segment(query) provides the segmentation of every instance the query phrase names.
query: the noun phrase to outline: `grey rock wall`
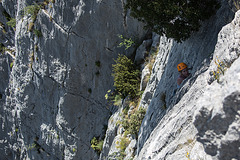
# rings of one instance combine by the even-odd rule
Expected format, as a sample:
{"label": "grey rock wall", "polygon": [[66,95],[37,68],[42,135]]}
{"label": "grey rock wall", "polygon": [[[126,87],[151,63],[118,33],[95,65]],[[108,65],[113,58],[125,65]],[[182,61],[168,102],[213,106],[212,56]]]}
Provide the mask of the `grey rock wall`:
{"label": "grey rock wall", "polygon": [[[55,3],[50,2],[45,8],[40,10],[34,23],[34,28],[41,32],[43,36],[39,37],[33,32],[29,31],[29,25],[32,21],[29,15],[21,16],[22,10],[27,6],[33,4],[33,1],[28,1],[22,0],[11,2],[2,0],[2,4],[11,15],[16,17],[17,21],[16,31],[14,40],[16,49],[16,57],[12,71],[9,80],[9,85],[4,94],[6,95],[1,112],[2,120],[2,130],[5,132],[0,135],[7,138],[0,141],[4,149],[1,149],[1,159],[79,159],[77,160],[97,159],[98,155],[91,147],[90,141],[94,137],[103,137],[105,133],[104,127],[107,123],[109,112],[106,101],[104,97],[106,91],[112,87],[111,66],[118,53],[122,53],[125,49],[116,47],[121,42],[117,34],[121,34],[127,37],[135,36],[141,39],[144,34],[141,24],[126,15],[124,17],[124,12],[121,1],[89,1],[81,0],[63,1],[55,0]],[[100,61],[100,66],[95,63]]]}
{"label": "grey rock wall", "polygon": [[[238,108],[233,111],[229,110],[217,116],[214,121],[207,122],[212,115],[211,108],[213,108],[216,102],[211,98],[208,100],[214,92],[207,93],[206,88],[213,83],[219,83],[211,81],[213,77],[212,71],[218,69],[215,63],[216,59],[223,61],[227,64],[231,64],[239,57],[239,38],[238,34],[239,28],[239,18],[237,13],[235,20],[232,21],[234,13],[227,1],[222,1],[222,6],[218,11],[217,15],[204,22],[201,29],[186,41],[180,44],[163,36],[153,34],[151,48],[156,48],[159,50],[151,72],[151,76],[144,91],[139,107],[147,108],[147,112],[141,126],[137,144],[135,139],[129,138],[131,142],[125,151],[126,157],[123,159],[130,159],[134,154],[136,160],[155,159],[202,159],[206,160],[217,159],[230,159],[232,158],[239,159],[239,137],[238,139],[239,130],[237,125],[239,118],[237,114]],[[123,132],[113,132],[112,127],[109,127],[107,133],[115,133],[106,136],[104,144],[104,150],[101,159],[117,159],[118,155],[112,153],[118,153],[119,150],[116,144],[123,135]],[[178,90],[176,82],[178,75],[176,65],[181,62],[185,62],[192,68],[190,77],[184,81]],[[234,92],[232,97],[228,98],[221,93],[222,86],[213,86],[214,90],[222,95],[222,97],[214,96],[220,102],[227,98],[230,104],[232,100],[236,99],[234,106],[239,105],[237,98],[238,92]],[[116,115],[122,113],[120,109],[111,119],[111,126],[114,126],[114,130],[120,130],[122,127],[116,124],[117,119]],[[146,65],[142,71],[142,81],[141,86],[144,86],[143,81],[147,75],[148,65]],[[228,115],[229,113],[236,112],[229,122],[226,118],[220,118]],[[136,51],[147,52],[143,48],[144,44]],[[227,124],[223,127],[218,126],[224,124],[225,119]],[[224,87],[231,88],[231,84]],[[211,103],[206,106],[205,101]],[[238,84],[238,81],[234,81],[233,84]],[[230,80],[226,80],[226,85]],[[239,74],[237,72],[230,74]],[[111,138],[111,142],[107,141]]]}
{"label": "grey rock wall", "polygon": [[[217,15],[204,22],[200,30],[192,35],[189,39],[182,43],[177,43],[167,38],[161,37],[160,41],[159,50],[155,64],[153,66],[152,74],[148,83],[148,85],[143,95],[141,104],[144,108],[148,108],[147,113],[144,119],[142,126],[140,130],[138,148],[140,152],[142,147],[150,135],[153,130],[161,120],[166,113],[166,109],[163,109],[164,103],[168,108],[172,108],[183,96],[189,89],[199,75],[205,71],[208,67],[214,52],[215,46],[217,42],[218,34],[221,29],[226,23],[231,21],[233,17],[233,13],[231,9],[226,1],[222,1],[222,7],[218,10]],[[177,90],[177,86],[176,81],[179,75],[176,68],[177,64],[181,62],[185,62],[188,66],[193,68],[190,72],[192,74],[191,78],[187,83],[190,85],[187,85],[180,90]],[[165,95],[165,102],[161,100],[162,95]],[[226,21],[222,21],[222,17],[225,17]],[[176,96],[173,92],[177,91]]]}
{"label": "grey rock wall", "polygon": [[[100,159],[116,159],[119,149],[117,145],[123,135],[124,130],[118,122],[121,118],[122,109],[126,107],[124,103],[119,109],[108,104],[104,96],[112,86],[111,67],[118,53],[123,53],[125,49],[116,47],[120,41],[117,34],[121,34],[127,37],[136,37],[140,39],[145,35],[141,24],[129,17],[122,7],[124,1],[102,0],[92,1],[80,0],[62,1],[56,0],[51,2],[39,11],[34,27],[42,33],[41,38],[29,30],[30,15],[22,17],[20,12],[34,1],[17,0],[13,1],[2,0],[1,11],[6,10],[12,17],[16,17],[17,21],[16,32],[10,27],[6,27],[7,34],[3,34],[3,29],[1,25],[1,42],[15,52],[7,52],[0,56],[1,72],[0,92],[3,96],[0,100],[0,121],[1,125],[0,138],[0,159],[75,159],[79,160],[98,159],[99,155],[91,148],[90,140],[94,137],[104,138],[106,132],[104,144]],[[181,44],[165,37],[154,34],[148,44],[144,44],[137,50],[136,61],[142,62],[146,54],[145,48],[158,49],[149,80],[146,84],[149,74],[148,66],[143,66],[142,88],[144,92],[139,107],[146,108],[147,112],[139,132],[138,140],[129,134],[130,144],[125,151],[126,155],[125,160],[134,157],[139,160],[152,159],[202,159],[206,160],[227,159],[239,160],[239,136],[240,130],[239,121],[239,80],[240,16],[240,12],[236,13],[233,21],[234,11],[228,1],[222,0],[222,6],[216,15],[204,22],[202,28]],[[177,90],[176,81],[178,76],[176,65],[181,62],[185,62],[192,68],[190,77]],[[226,67],[224,73],[219,76],[219,81],[214,78],[213,71],[218,71],[218,65],[221,61]],[[134,49],[130,48],[125,54],[130,55]],[[115,112],[109,120],[110,111]],[[7,20],[3,18],[1,23],[6,24]],[[14,60],[13,68],[8,64]],[[108,122],[108,130],[103,129]],[[0,12],[0,18],[4,17]]]}
{"label": "grey rock wall", "polygon": [[[231,9],[227,10],[228,5],[226,5],[219,10],[217,15],[211,23],[206,23],[203,27],[204,32],[199,31],[198,36],[190,39],[182,44],[176,44],[173,42],[164,71],[159,73],[161,77],[160,81],[155,85],[155,81],[151,86],[151,78],[147,87],[153,88],[145,90],[142,101],[142,105],[149,108],[144,119],[139,133],[138,148],[138,153],[135,159],[157,159],[198,159],[210,160],[221,159],[239,159],[239,132],[239,73],[239,47],[240,43],[239,30],[239,12],[236,13],[234,20],[222,28],[221,24],[223,20],[219,17],[229,17],[231,20]],[[173,90],[176,84],[177,74],[173,72],[176,68],[176,64],[182,61],[193,67],[192,74],[174,94]],[[220,75],[219,82],[216,79],[209,84],[209,80],[213,77],[213,71],[217,71],[219,62],[223,62],[227,67],[225,73]],[[161,97],[162,94],[166,94],[166,103],[167,109],[163,108],[164,103]],[[155,68],[161,64],[161,60],[157,59]],[[173,51],[178,53],[183,57],[177,58]],[[160,52],[163,58],[167,52]],[[200,38],[196,42],[197,37]],[[212,58],[208,58],[211,54]],[[155,91],[154,86],[157,86]],[[190,47],[185,46],[186,44]]]}
{"label": "grey rock wall", "polygon": [[[1,16],[0,23],[0,43],[1,47],[0,60],[0,80],[1,78],[0,85],[0,122],[1,126],[0,135],[0,159],[7,159],[7,157],[5,154],[6,152],[9,153],[8,147],[7,147],[9,143],[8,132],[7,127],[8,129],[8,114],[6,114],[9,110],[9,109],[4,107],[7,100],[7,95],[9,94],[7,89],[10,81],[9,81],[11,73],[12,67],[11,69],[11,64],[14,60],[15,49],[14,44],[14,29],[10,27],[6,24],[7,20],[7,19],[4,14],[5,10],[2,5],[1,3],[0,5],[0,18]],[[5,49],[5,54],[4,52]]]}
{"label": "grey rock wall", "polygon": [[221,74],[218,81],[216,80],[209,85],[206,86],[204,94],[197,102],[198,109],[195,113],[194,118],[194,124],[198,131],[197,136],[197,140],[203,144],[206,153],[210,155],[215,159],[239,159],[240,157],[239,151],[240,143],[239,134],[240,136],[240,129],[239,122],[240,118],[239,113],[240,109],[239,92],[240,87],[239,84],[240,77],[239,76],[240,36],[239,28],[240,20],[240,12],[238,11],[235,16],[234,20],[222,29],[218,36],[218,42],[216,46],[214,54],[214,58],[207,72],[210,76],[212,71],[219,71],[219,68],[223,69],[224,73]]}

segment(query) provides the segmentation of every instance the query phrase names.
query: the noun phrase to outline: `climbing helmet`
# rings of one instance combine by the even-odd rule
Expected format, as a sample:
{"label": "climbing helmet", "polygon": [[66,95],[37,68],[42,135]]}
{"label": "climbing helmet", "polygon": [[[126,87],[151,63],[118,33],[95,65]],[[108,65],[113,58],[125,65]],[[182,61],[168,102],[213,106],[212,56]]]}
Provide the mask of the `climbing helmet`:
{"label": "climbing helmet", "polygon": [[177,66],[177,68],[179,72],[185,69],[185,68],[189,68],[188,67],[185,63],[179,63]]}

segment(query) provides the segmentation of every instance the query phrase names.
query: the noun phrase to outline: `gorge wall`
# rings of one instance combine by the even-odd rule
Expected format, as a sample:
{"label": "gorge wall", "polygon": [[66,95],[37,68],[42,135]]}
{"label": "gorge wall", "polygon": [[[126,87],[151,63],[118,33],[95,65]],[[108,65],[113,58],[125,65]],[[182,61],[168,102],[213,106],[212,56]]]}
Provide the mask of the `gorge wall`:
{"label": "gorge wall", "polygon": [[[113,80],[111,75],[113,60],[120,52],[133,56],[134,48],[126,49],[117,47],[120,42],[118,35],[122,35],[142,40],[146,33],[142,28],[142,24],[131,18],[123,8],[124,1],[110,0],[89,1],[85,0],[70,0],[65,2],[60,0],[42,1],[36,2],[45,6],[38,11],[37,17],[31,30],[33,20],[30,14],[23,15],[23,9],[35,2],[30,0],[2,0],[0,6],[1,38],[0,42],[4,47],[4,54],[0,55],[1,72],[0,93],[0,121],[1,125],[0,136],[0,159],[74,159],[79,160],[102,159],[119,159],[120,153],[119,142],[124,135],[124,130],[120,123],[123,110],[127,104],[125,99],[120,107],[109,105],[105,98],[107,91],[112,88]],[[142,122],[138,136],[127,135],[129,142],[123,159],[145,160],[149,159],[160,160],[164,159],[171,160],[181,159],[206,160],[235,160],[240,159],[239,151],[240,119],[239,113],[240,73],[239,67],[240,43],[240,13],[234,5],[235,1],[221,0],[221,6],[216,15],[202,23],[202,27],[187,40],[182,43],[178,43],[172,40],[154,33],[142,42],[136,51],[135,61],[143,62],[144,53],[156,51],[155,60],[151,69],[146,63],[142,64],[142,79],[141,88],[143,92],[138,108],[146,108],[146,114]],[[190,77],[184,81],[180,88],[175,85],[178,74],[176,67],[179,62],[185,62],[192,68]],[[94,137],[105,138],[102,151],[100,156],[92,149],[90,141]],[[6,12],[11,17],[16,19],[16,28],[7,26]],[[131,116],[131,105],[127,115]]]}
{"label": "gorge wall", "polygon": [[[2,0],[0,5],[1,13],[1,43],[8,49],[5,54],[1,54],[1,92],[2,96],[1,101],[1,150],[0,159],[81,159],[85,160],[89,159],[97,159],[98,155],[91,147],[90,141],[94,137],[100,137],[104,136],[108,118],[110,113],[104,96],[107,90],[112,88],[113,81],[111,75],[113,59],[125,49],[117,47],[120,42],[118,35],[123,35],[126,37],[135,37],[140,39],[145,35],[141,24],[127,15],[124,10],[122,1],[103,0],[91,1],[80,0],[62,1],[58,0],[54,1],[43,1],[19,0],[12,1]],[[35,21],[31,14],[27,14],[25,10],[26,6],[43,4],[41,9],[37,13]],[[15,18],[17,23],[15,28],[10,27],[5,23],[10,20],[3,13],[7,13],[11,18]],[[14,61],[12,69],[10,66],[11,61]],[[12,59],[9,55],[13,55]]]}
{"label": "gorge wall", "polygon": [[[239,12],[237,12],[233,20],[235,10],[231,1],[221,1],[222,5],[215,16],[204,22],[200,30],[194,34],[187,40],[182,43],[177,43],[170,39],[156,35],[153,35],[152,39],[153,43],[151,48],[157,47],[159,50],[152,68],[151,75],[143,94],[138,108],[142,107],[147,109],[146,115],[142,122],[140,130],[138,134],[138,138],[128,135],[127,137],[130,141],[128,147],[124,150],[126,155],[124,159],[149,160],[149,159],[160,160],[192,159],[201,160],[235,160],[240,158],[239,152],[240,142],[239,135],[240,131],[239,124],[239,79],[239,69],[240,26]],[[120,109],[110,119],[102,155],[101,159],[117,159],[117,157],[121,157],[119,144],[124,136],[124,127],[117,121],[121,121],[121,117],[127,104],[123,103]],[[179,62],[185,62],[191,69],[191,76],[177,89],[176,81],[179,75],[176,67]],[[143,70],[142,75],[149,73],[147,64]],[[128,116],[131,116],[128,111]]]}
{"label": "gorge wall", "polygon": [[[216,32],[212,35],[208,31],[207,28],[203,29],[211,38],[196,42],[194,43],[200,43],[197,50],[192,45],[190,51],[186,50],[183,44],[177,51],[182,48],[183,57],[176,62],[172,59],[174,52],[174,42],[170,51],[172,55],[168,56],[168,62],[165,67],[168,69],[161,73],[161,78],[155,89],[149,104],[147,113],[144,119],[140,130],[137,149],[138,153],[137,159],[196,159],[213,160],[218,159],[223,160],[240,158],[239,149],[240,144],[239,135],[240,131],[239,124],[239,73],[239,48],[240,44],[239,29],[239,12],[237,12],[234,20],[222,28],[218,34],[218,30],[220,19],[211,24]],[[171,86],[170,74],[176,65],[182,61],[186,61],[194,67],[191,71],[192,75],[185,82],[180,89]],[[224,12],[220,8],[221,15],[231,15],[225,7]],[[166,102],[163,101],[161,97],[162,94],[166,94]],[[216,73],[221,76],[217,78],[213,76]],[[211,57],[206,55],[206,60],[203,55],[210,53]],[[177,89],[175,94],[171,88]],[[218,38],[215,43],[213,37]],[[142,103],[147,105],[148,100]],[[166,109],[162,107],[166,104]],[[175,63],[174,66],[168,66]],[[147,91],[145,95],[151,91]]]}

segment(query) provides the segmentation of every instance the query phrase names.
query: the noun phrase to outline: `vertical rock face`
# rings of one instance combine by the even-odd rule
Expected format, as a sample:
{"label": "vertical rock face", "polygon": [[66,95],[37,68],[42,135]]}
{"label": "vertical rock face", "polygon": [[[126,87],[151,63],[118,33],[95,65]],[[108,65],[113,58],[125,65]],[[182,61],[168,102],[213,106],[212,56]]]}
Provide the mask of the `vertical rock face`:
{"label": "vertical rock face", "polygon": [[[229,22],[232,20],[233,14],[227,2],[223,2],[222,7],[218,11],[217,15],[211,18],[205,22],[198,32],[192,35],[189,39],[184,42],[180,44],[168,39],[161,37],[159,47],[159,52],[155,63],[153,67],[152,74],[148,86],[144,92],[141,104],[144,108],[148,107],[148,110],[142,125],[139,138],[139,150],[143,145],[149,136],[151,132],[157,125],[166,113],[166,110],[162,108],[165,104],[170,108],[174,106],[183,96],[187,92],[198,76],[206,70],[210,62],[217,42],[218,34],[221,29],[227,22],[222,21],[222,16],[226,17]],[[177,86],[176,81],[179,75],[176,67],[179,62],[185,62],[189,67],[193,67],[190,73],[192,73],[191,78],[188,82],[187,80],[188,85],[181,87],[182,89],[177,90]],[[165,98],[164,102],[162,98],[161,98],[163,94]],[[177,95],[174,91],[178,91]],[[160,112],[156,112],[157,109]]]}
{"label": "vertical rock face", "polygon": [[[9,112],[9,108],[4,108],[7,99],[6,92],[5,92],[8,87],[11,70],[10,64],[12,63],[14,59],[14,55],[9,53],[14,50],[14,32],[12,28],[7,25],[6,26],[7,19],[4,14],[6,13],[6,11],[2,6],[0,3],[0,18],[1,16],[0,23],[0,73],[0,79],[1,77],[0,86],[0,122],[1,126],[0,135],[0,159],[6,159],[5,155],[6,151],[6,145],[7,147],[9,143],[8,134],[8,129],[7,131],[8,125],[8,115],[5,113]],[[7,54],[2,54],[5,50]]]}
{"label": "vertical rock face", "polygon": [[[222,8],[218,11],[217,15],[204,24],[202,28],[198,33],[182,44],[160,40],[160,49],[158,57],[154,65],[153,72],[150,79],[142,99],[141,105],[148,108],[139,133],[138,148],[138,152],[135,159],[152,159],[156,160],[163,159],[186,159],[186,157],[190,159],[204,159],[208,160],[223,159],[240,159],[239,150],[239,135],[240,131],[239,126],[239,78],[239,49],[240,45],[239,28],[239,12],[235,13],[235,18],[231,21],[232,13],[229,7],[223,2]],[[176,82],[178,76],[176,67],[179,62],[184,62],[194,69],[191,70],[192,75],[177,89]],[[225,27],[223,23],[222,16],[231,20]],[[164,95],[165,99],[163,100],[162,95]]]}
{"label": "vertical rock face", "polygon": [[[11,2],[3,0],[2,4],[13,18],[16,15],[17,22],[15,36],[16,57],[10,79],[4,70],[5,78],[10,80],[5,84],[1,84],[1,92],[3,92],[4,101],[1,100],[1,109],[2,135],[7,138],[3,140],[0,159],[73,159],[97,159],[98,155],[91,147],[90,140],[94,137],[104,137],[104,124],[106,125],[109,114],[104,96],[107,90],[112,87],[111,69],[112,59],[124,50],[116,47],[120,41],[117,35],[121,34],[129,37],[134,36],[141,38],[144,33],[141,24],[125,15],[121,1],[104,0],[100,1],[75,0],[67,1],[51,1],[39,10],[35,21],[31,20],[31,15],[22,15],[23,10],[26,6],[34,4],[34,2],[22,0]],[[30,29],[33,21],[34,25],[33,31]],[[4,93],[4,87],[7,88]]]}
{"label": "vertical rock face", "polygon": [[197,135],[197,140],[203,144],[206,153],[210,155],[215,159],[240,159],[240,136],[240,114],[239,116],[240,108],[240,87],[239,83],[240,79],[239,59],[240,53],[240,12],[238,11],[235,16],[234,20],[222,29],[218,36],[218,42],[215,49],[214,59],[210,65],[209,69],[207,73],[211,73],[214,72],[214,76],[216,80],[205,87],[204,93],[202,97],[200,97],[196,104],[198,106],[198,110],[195,113],[194,120],[194,124],[198,132]]}
{"label": "vertical rock face", "polygon": [[[141,88],[144,92],[139,106],[148,109],[137,137],[128,134],[129,143],[124,152],[119,155],[121,149],[117,145],[124,134],[124,129],[119,122],[124,108],[130,108],[126,115],[130,116],[133,109],[125,100],[122,106],[109,119],[110,111],[104,96],[112,86],[111,70],[112,64],[118,53],[122,53],[125,49],[117,47],[120,41],[118,34],[128,37],[136,37],[140,39],[144,34],[141,24],[130,18],[123,8],[124,1],[110,0],[72,0],[66,1],[54,0],[33,2],[32,0],[2,0],[0,7],[1,46],[5,47],[5,53],[0,55],[0,71],[2,79],[0,83],[0,121],[1,125],[0,136],[0,159],[70,159],[83,160],[98,159],[99,155],[91,148],[90,140],[94,137],[103,139],[106,131],[104,144],[100,159],[116,159],[125,155],[125,159],[153,159],[157,160],[164,159],[172,160],[181,159],[202,159],[207,160],[224,159],[240,159],[239,150],[240,121],[239,114],[240,72],[239,68],[240,28],[240,12],[236,12],[234,20],[231,4],[229,7],[228,1],[222,0],[222,6],[215,16],[204,22],[202,27],[187,40],[181,44],[162,36],[153,34],[152,39],[145,41],[137,51],[135,62],[141,63],[147,54],[146,50],[157,51],[156,59],[152,67],[147,66],[143,70]],[[178,76],[176,65],[181,62],[186,62],[192,69],[190,75],[178,89],[175,82]],[[41,4],[41,8],[34,19],[31,14],[23,13],[27,5]],[[2,13],[6,13],[17,21],[16,28],[7,27],[6,22],[10,20]],[[108,131],[104,130],[108,119]],[[9,65],[14,60],[13,67]],[[153,68],[149,77],[150,72],[149,68]]]}
{"label": "vertical rock face", "polygon": [[[240,142],[239,135],[240,131],[239,124],[239,108],[240,104],[239,99],[239,53],[240,41],[239,32],[240,12],[236,13],[234,19],[234,13],[229,5],[227,1],[222,1],[222,6],[216,15],[203,23],[202,27],[198,32],[194,34],[186,41],[180,44],[164,37],[154,36],[152,38],[153,42],[152,47],[159,48],[149,81],[143,94],[139,107],[147,108],[147,112],[141,126],[138,136],[137,147],[129,145],[124,152],[126,155],[125,159],[129,159],[133,157],[128,148],[132,150],[136,149],[137,153],[134,154],[136,160],[145,160],[149,159],[160,160],[166,159],[170,160],[183,159],[205,159],[203,160],[230,159],[234,160],[240,158],[239,151],[239,146]],[[113,134],[116,129],[120,130],[122,126],[110,124],[116,128],[109,127],[107,133],[111,133],[105,140],[105,146],[103,154],[108,159],[116,159],[121,156],[113,153],[121,153],[115,143],[123,136],[123,132],[116,132]],[[186,62],[190,68],[192,66],[191,76],[186,79],[178,89],[176,83],[178,76],[176,65],[181,62]],[[112,117],[111,122],[118,120],[115,116],[120,113],[116,113]],[[105,155],[108,147],[110,149],[109,154]],[[136,140],[131,140],[131,143]],[[224,17],[226,21],[221,18]],[[112,141],[109,141],[110,137]]]}

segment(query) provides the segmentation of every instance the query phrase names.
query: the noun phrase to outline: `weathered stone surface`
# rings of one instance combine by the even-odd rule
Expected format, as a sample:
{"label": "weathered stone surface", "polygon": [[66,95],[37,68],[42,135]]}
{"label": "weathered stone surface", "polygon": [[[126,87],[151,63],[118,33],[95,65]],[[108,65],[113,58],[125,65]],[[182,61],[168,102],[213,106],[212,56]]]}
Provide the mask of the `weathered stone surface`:
{"label": "weathered stone surface", "polygon": [[195,114],[194,124],[198,130],[197,137],[198,141],[204,145],[205,152],[210,155],[216,159],[239,159],[240,155],[239,149],[240,143],[240,115],[239,117],[240,109],[240,87],[239,83],[240,79],[240,72],[239,67],[240,59],[238,58],[231,66],[226,72],[222,79],[222,83],[215,82],[207,88],[203,96],[199,100],[197,104],[199,106],[199,110]]}
{"label": "weathered stone surface", "polygon": [[137,146],[137,141],[138,140],[134,139],[132,140],[131,140],[130,144],[128,146],[125,151],[126,155],[126,158],[125,156],[124,160],[128,160],[133,158],[133,155],[135,155],[135,153]]}
{"label": "weathered stone surface", "polygon": [[83,0],[61,1],[50,2],[40,10],[34,23],[34,29],[40,31],[42,36],[38,37],[35,33],[29,30],[29,25],[32,22],[31,15],[21,16],[24,8],[28,5],[32,5],[34,1],[27,1],[23,0],[15,1],[7,1],[3,0],[2,3],[7,12],[17,20],[15,38],[11,38],[16,48],[16,59],[9,79],[10,83],[6,92],[9,93],[5,98],[4,108],[0,115],[4,115],[4,133],[9,133],[7,141],[4,145],[9,151],[3,151],[3,155],[17,159],[76,159],[80,160],[97,159],[98,155],[91,147],[90,141],[94,137],[103,137],[105,133],[104,126],[107,122],[109,115],[108,104],[104,97],[108,89],[112,88],[111,66],[118,54],[124,51],[124,48],[118,48],[117,46],[120,41],[117,35],[120,34],[130,37],[136,35],[140,39],[145,34],[141,24],[124,13],[122,1],[112,1],[108,0],[100,1],[87,1]]}
{"label": "weathered stone surface", "polygon": [[[231,19],[232,15],[230,9],[226,5],[221,8],[216,16],[205,23],[201,30],[185,42],[179,44],[164,37],[153,36],[152,48],[157,45],[159,49],[152,71],[151,76],[144,91],[140,105],[141,106],[148,109],[144,120],[140,129],[137,146],[137,152],[134,159],[157,159],[185,159],[187,157],[191,159],[204,159],[213,160],[220,157],[210,155],[207,151],[208,143],[211,147],[213,141],[204,136],[204,129],[200,135],[198,127],[196,128],[195,123],[199,122],[201,126],[205,123],[199,120],[194,121],[194,112],[202,107],[197,103],[202,104],[210,76],[210,72],[216,68],[215,62],[216,56],[223,55],[220,60],[226,59],[230,55],[234,55],[229,60],[225,60],[227,64],[233,61],[238,57],[239,40],[240,38],[233,33],[238,32],[238,28],[237,18],[222,29],[223,24],[221,18],[222,14]],[[186,62],[191,67],[193,67],[191,76],[184,81],[180,89],[177,89],[176,80],[178,75],[176,65],[182,61]],[[236,149],[231,152],[233,156],[230,158],[237,158],[237,152],[238,136],[228,136],[235,137],[228,141],[221,141],[228,146],[231,142]],[[222,149],[218,146],[219,150],[223,151],[222,158],[227,151],[226,147]],[[126,155],[126,159],[132,156],[127,149],[125,151]],[[232,135],[237,135],[238,131],[235,128],[235,132],[231,130]],[[229,123],[237,128],[236,123]],[[225,33],[227,27],[229,31]],[[116,135],[118,140],[120,135]],[[229,26],[235,24],[232,28]],[[214,60],[210,59],[212,55]],[[209,27],[210,26],[215,26],[215,28]],[[211,136],[214,140],[215,136]],[[211,97],[209,95],[205,97]],[[211,100],[209,102],[215,102]]]}
{"label": "weathered stone surface", "polygon": [[136,51],[135,60],[134,58],[134,63],[139,64],[143,63],[144,61],[145,56],[146,58],[147,53],[147,49],[150,48],[150,47],[152,43],[152,39],[148,39],[150,40],[144,40],[142,44],[140,45]]}
{"label": "weathered stone surface", "polygon": [[140,91],[144,91],[147,85],[149,78],[150,80],[150,75],[149,66],[147,66],[149,65],[145,66],[141,73],[141,80],[140,87]]}
{"label": "weathered stone surface", "polygon": [[[161,79],[153,95],[139,134],[138,147],[138,155],[134,159],[185,159],[187,155],[191,159],[233,159],[231,158],[239,159],[239,113],[239,108],[233,106],[239,106],[239,68],[239,52],[240,38],[237,34],[239,30],[239,16],[240,12],[237,12],[234,20],[222,29],[218,35],[216,46],[213,42],[209,42],[209,47],[214,49],[213,54],[213,59],[200,60],[203,55],[202,51],[207,51],[205,38],[203,45],[204,49],[199,49],[196,55],[187,51],[188,49],[184,47],[186,43],[190,44],[188,41],[180,45],[174,44],[172,50],[178,45],[178,52],[184,51],[185,56],[194,62],[193,65],[192,76],[187,79],[181,87],[174,94],[171,88],[172,83],[172,79],[169,73],[176,67],[170,67],[173,62],[174,55],[168,56],[168,62],[164,71]],[[220,75],[219,84],[216,79],[210,86],[208,80],[212,71],[216,71],[218,65],[214,62],[216,58],[220,61],[224,61],[229,64],[232,64],[230,68],[226,70],[224,75]],[[161,97],[161,93],[166,93],[167,110],[162,109],[163,103]],[[228,12],[223,12],[223,8],[219,10],[218,15],[224,13],[228,16]],[[216,19],[216,25],[222,21]],[[194,60],[192,57],[199,57]],[[191,44],[191,49],[195,46]],[[199,67],[195,66],[197,62]],[[169,79],[165,78],[167,74]],[[213,37],[217,37],[215,33]],[[148,103],[142,103],[143,105]],[[160,63],[156,61],[155,63]]]}
{"label": "weathered stone surface", "polygon": [[[149,81],[149,87],[147,87],[143,95],[142,101],[140,105],[144,106],[145,108],[148,107],[147,113],[144,119],[140,132],[138,144],[138,150],[140,150],[143,145],[146,141],[150,135],[151,131],[155,128],[166,112],[164,109],[161,109],[164,104],[160,97],[162,94],[166,94],[166,106],[170,108],[179,101],[184,94],[190,87],[198,76],[199,75],[206,70],[210,62],[209,58],[212,54],[215,48],[217,40],[217,36],[219,32],[224,24],[221,17],[224,15],[230,19],[232,16],[232,12],[230,8],[225,4],[223,4],[222,8],[220,8],[216,16],[212,18],[205,22],[199,32],[195,33],[194,35],[184,42],[180,44],[169,40],[160,39],[160,50],[154,65],[153,66],[152,74]],[[174,90],[177,90],[176,81],[178,75],[176,67],[179,62],[186,62],[190,67],[194,67],[191,71],[193,77],[187,83],[189,84],[184,86],[174,97]]]}
{"label": "weathered stone surface", "polygon": [[[130,37],[136,35],[143,36],[142,25],[131,18],[122,8],[124,1],[107,0],[99,1],[73,0],[68,2],[62,1],[51,2],[39,11],[34,27],[42,33],[42,37],[38,37],[33,33],[28,31],[31,20],[30,15],[21,18],[20,11],[27,5],[32,4],[32,1],[12,1],[2,0],[3,8],[0,4],[0,11],[4,9],[12,16],[16,16],[17,22],[15,38],[13,36],[15,31],[6,26],[7,33],[2,35],[3,27],[1,26],[0,43],[4,43],[8,48],[16,48],[16,57],[12,71],[8,64],[15,55],[5,54],[0,56],[0,67],[1,78],[5,80],[0,82],[0,92],[3,96],[0,100],[0,121],[1,125],[0,136],[0,159],[75,159],[79,160],[98,159],[117,159],[120,151],[118,143],[124,135],[124,129],[119,123],[124,105],[118,109],[108,104],[103,95],[112,87],[111,66],[118,53],[124,53],[124,48],[117,48],[120,41],[118,34]],[[213,160],[220,159],[239,159],[240,111],[240,85],[240,58],[240,12],[237,12],[233,21],[233,11],[227,1],[223,0],[222,5],[217,14],[205,22],[199,31],[193,34],[190,38],[181,44],[153,33],[150,46],[142,44],[136,57],[136,61],[142,61],[147,48],[155,49],[158,53],[146,86],[142,83],[142,89],[145,89],[139,106],[148,109],[137,139],[130,135],[126,137],[131,141],[125,151],[126,155],[125,159],[130,159],[134,153],[136,160],[154,159],[158,160],[195,159]],[[185,62],[192,68],[190,77],[185,80],[179,89],[175,86],[178,75],[176,65],[180,62]],[[105,134],[104,123],[108,125],[102,152],[100,158],[92,148],[90,142],[93,137],[103,138]],[[220,62],[226,64],[227,68],[217,81],[212,72],[218,70]],[[0,12],[1,22],[5,25],[7,21]],[[130,48],[125,54],[130,55],[134,49]],[[148,76],[148,71],[143,75],[142,82]],[[109,120],[109,107],[113,114]],[[133,108],[130,107],[129,117]]]}
{"label": "weathered stone surface", "polygon": [[[194,123],[198,131],[198,141],[204,145],[205,152],[210,155],[216,159],[240,159],[239,149],[240,139],[239,140],[240,130],[239,121],[240,119],[239,114],[240,110],[239,91],[239,79],[240,81],[239,72],[240,74],[239,66],[240,58],[239,60],[240,52],[239,50],[240,46],[240,36],[239,32],[240,16],[240,12],[237,12],[233,21],[229,24],[223,27],[218,37],[218,42],[216,46],[215,53],[213,60],[209,68],[209,72],[216,71],[221,67],[224,71],[224,75],[220,72],[219,82],[216,80],[210,85],[207,88],[204,94],[204,97],[200,98],[197,104],[200,106],[198,110],[195,114],[195,118]],[[221,61],[224,65],[220,65]],[[228,68],[224,67],[225,64]]]}
{"label": "weathered stone surface", "polygon": [[3,2],[1,4],[10,16],[13,18],[15,17],[17,13],[16,14],[17,10],[17,6],[18,8],[17,1],[19,0],[10,0],[12,1],[5,0],[0,1]]}
{"label": "weathered stone surface", "polygon": [[110,154],[109,155],[110,151],[113,153],[112,148],[116,148],[116,143],[115,145],[116,141],[115,138],[118,134],[119,128],[119,124],[116,124],[121,120],[120,113],[121,108],[119,108],[118,111],[113,114],[110,118],[108,122],[108,128],[106,132],[106,135],[104,140],[103,149],[99,159],[106,159]]}
{"label": "weathered stone surface", "polygon": [[[10,82],[11,69],[11,62],[13,65],[14,57],[14,30],[11,28],[6,24],[7,20],[3,13],[5,10],[2,6],[1,2],[0,4],[0,43],[1,47],[0,56],[0,80],[1,78],[0,85],[0,122],[1,126],[0,133],[0,159],[9,159],[14,155],[11,155],[11,149],[7,146],[9,146],[9,128],[12,124],[8,121],[10,116],[11,116],[10,112],[11,108],[8,108],[4,107],[6,102],[6,101],[10,101],[7,98],[10,93],[8,91],[8,86]],[[9,51],[6,50],[12,50],[12,53]],[[9,154],[4,154],[7,153]]]}

